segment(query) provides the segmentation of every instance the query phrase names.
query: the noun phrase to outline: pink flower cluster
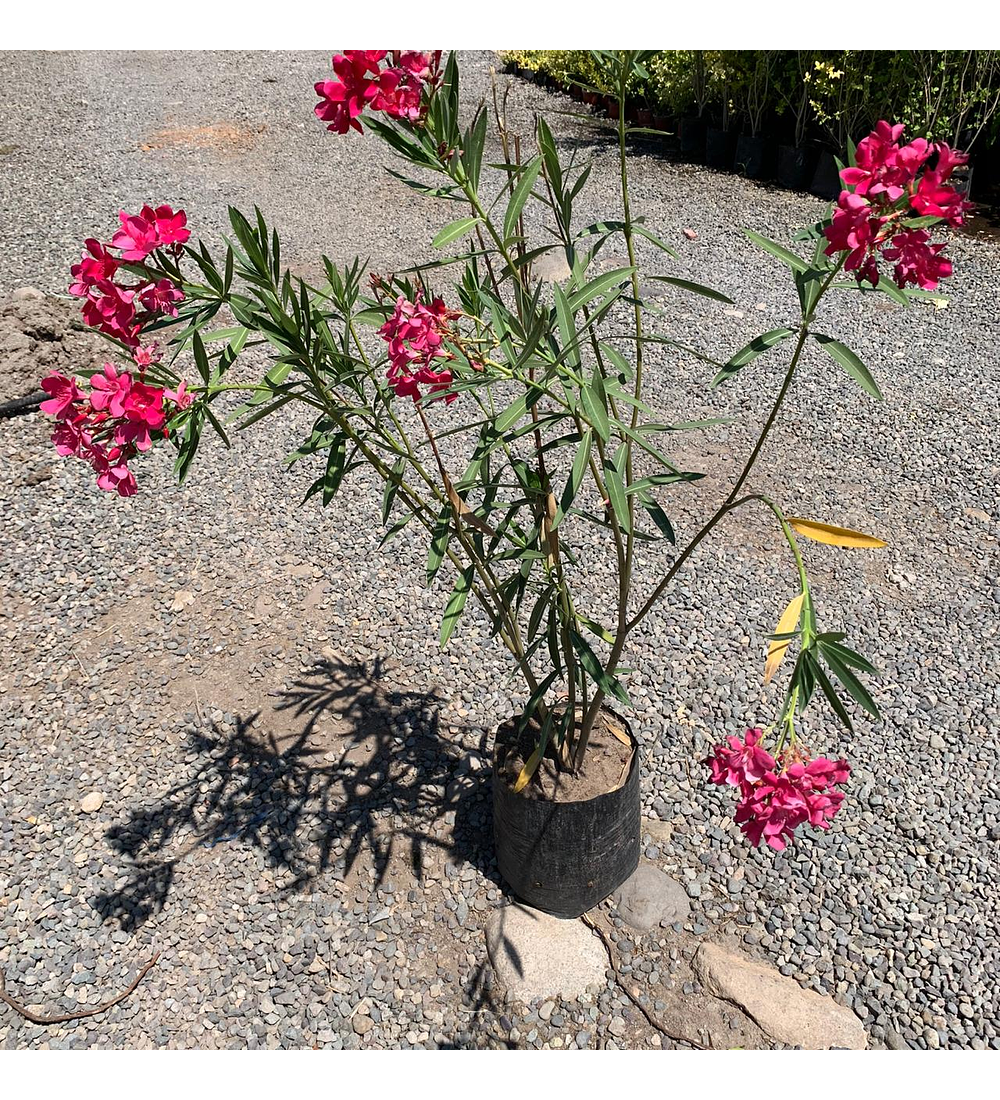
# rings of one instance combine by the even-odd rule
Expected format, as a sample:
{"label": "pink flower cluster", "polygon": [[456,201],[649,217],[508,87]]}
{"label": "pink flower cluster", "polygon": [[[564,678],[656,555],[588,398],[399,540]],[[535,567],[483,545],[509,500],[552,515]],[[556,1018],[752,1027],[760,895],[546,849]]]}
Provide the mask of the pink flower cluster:
{"label": "pink flower cluster", "polygon": [[[90,463],[96,472],[98,488],[127,497],[137,493],[136,479],[126,463],[140,452],[149,451],[155,436],[167,436],[166,422],[178,411],[188,407],[193,400],[183,381],[174,392],[143,381],[143,367],[140,363],[137,379],[128,371],[119,372],[113,364],[105,363],[102,373],[91,375],[89,395],[80,389],[76,380],[54,372],[41,381],[42,389],[51,396],[40,406],[42,411],[54,416],[58,422],[51,438],[60,455],[74,455]],[[149,349],[140,349],[148,362],[153,357]]]}
{"label": "pink flower cluster", "polygon": [[351,128],[363,133],[359,119],[365,108],[386,113],[389,117],[415,122],[423,115],[422,96],[424,85],[433,87],[439,81],[441,51],[428,54],[415,51],[392,51],[392,65],[381,66],[390,51],[370,51],[354,50],[333,56],[332,63],[337,80],[316,83],[315,89],[322,99],[315,107],[316,116],[327,123],[330,131],[345,134]]}
{"label": "pink flower cluster", "polygon": [[[420,385],[427,386],[430,393],[447,390],[453,381],[453,371],[439,364],[441,360],[449,360],[453,356],[442,346],[444,338],[452,336],[448,322],[460,315],[447,309],[442,299],[436,297],[429,306],[423,304],[419,290],[413,303],[401,295],[397,298],[393,314],[379,332],[387,343],[390,362],[387,374],[390,385],[398,397],[411,396],[415,402],[421,399]],[[443,398],[448,404],[458,395],[448,392]]]}
{"label": "pink flower cluster", "polygon": [[[142,263],[156,249],[171,248],[176,255],[190,236],[184,211],[175,212],[166,204],[154,209],[145,205],[137,216],[120,211],[120,227],[108,245],[91,238],[86,240],[80,263],[72,266],[70,293],[84,299],[82,313],[87,324],[133,348],[138,346],[142,327],[151,319],[160,315],[177,316],[177,304],[185,297],[169,278],[142,279],[134,283],[122,282],[121,263]],[[109,249],[117,250],[121,255],[115,256]]]}
{"label": "pink flower cluster", "polygon": [[819,757],[807,762],[799,758],[787,766],[778,763],[760,744],[763,735],[761,729],[747,729],[743,741],[733,735],[728,738],[728,745],[716,745],[713,756],[706,761],[711,770],[710,782],[738,787],[741,797],[735,816],[736,822],[755,848],[763,840],[774,850],[783,851],[797,827],[807,823],[826,829],[843,800],[843,793],[832,788],[847,781],[850,771],[847,761]]}
{"label": "pink flower cluster", "polygon": [[901,146],[903,126],[880,121],[873,132],[857,145],[855,166],[843,169],[840,176],[848,189],[842,190],[832,222],[824,231],[829,243],[825,251],[830,257],[847,251],[845,270],[853,272],[858,282],[866,280],[875,287],[879,279],[878,255],[893,264],[893,279],[900,288],[911,284],[930,291],[952,272],[952,262],[942,255],[944,244],[930,244],[930,234],[923,228],[905,225],[905,217],[936,216],[954,227],[962,224],[970,205],[949,182],[955,168],[967,162],[967,154],[951,150],[946,143],[934,144],[920,138]]}

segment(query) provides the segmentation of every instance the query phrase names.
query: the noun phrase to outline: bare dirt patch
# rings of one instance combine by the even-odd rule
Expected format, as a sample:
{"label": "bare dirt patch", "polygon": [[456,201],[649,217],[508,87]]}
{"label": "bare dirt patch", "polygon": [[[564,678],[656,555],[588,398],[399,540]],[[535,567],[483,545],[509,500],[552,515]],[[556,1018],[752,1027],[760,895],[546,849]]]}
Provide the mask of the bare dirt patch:
{"label": "bare dirt patch", "polygon": [[242,155],[251,151],[260,135],[266,132],[267,127],[263,124],[253,127],[222,122],[198,127],[185,126],[165,128],[150,135],[138,145],[142,152],[174,148],[214,149],[230,155]]}
{"label": "bare dirt patch", "polygon": [[106,344],[83,325],[78,301],[47,296],[31,288],[23,288],[0,302],[0,403],[27,396],[40,390],[41,379],[54,370],[65,372],[99,367]]}

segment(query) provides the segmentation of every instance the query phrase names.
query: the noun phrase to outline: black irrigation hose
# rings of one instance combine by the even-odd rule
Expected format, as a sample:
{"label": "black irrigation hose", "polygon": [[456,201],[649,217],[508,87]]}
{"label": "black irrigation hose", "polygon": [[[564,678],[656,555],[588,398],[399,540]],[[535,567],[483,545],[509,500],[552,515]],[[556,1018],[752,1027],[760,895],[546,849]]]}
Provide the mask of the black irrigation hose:
{"label": "black irrigation hose", "polygon": [[10,418],[15,416],[28,414],[37,410],[42,401],[48,400],[49,395],[43,391],[38,391],[27,396],[19,398],[0,404],[0,418]]}

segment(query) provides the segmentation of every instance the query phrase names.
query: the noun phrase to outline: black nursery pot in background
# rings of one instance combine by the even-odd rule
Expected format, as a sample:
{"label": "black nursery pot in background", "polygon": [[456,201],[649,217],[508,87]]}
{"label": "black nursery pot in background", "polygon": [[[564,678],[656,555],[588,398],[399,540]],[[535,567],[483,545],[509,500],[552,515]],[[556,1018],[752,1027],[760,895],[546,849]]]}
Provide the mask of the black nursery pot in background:
{"label": "black nursery pot in background", "polygon": [[777,180],[780,186],[792,190],[807,191],[815,169],[817,155],[816,150],[808,146],[797,146],[781,145],[778,150],[777,173]]}
{"label": "black nursery pot in background", "polygon": [[679,128],[680,148],[681,156],[688,160],[699,161],[704,159],[705,151],[706,123],[702,118],[681,118]]}
{"label": "black nursery pot in background", "polygon": [[705,150],[705,161],[708,166],[713,168],[727,171],[732,168],[736,141],[735,135],[730,131],[709,128],[706,133]]}
{"label": "black nursery pot in background", "polygon": [[834,155],[827,151],[822,151],[819,155],[817,165],[812,180],[810,188],[811,193],[821,198],[832,200],[837,199],[842,189],[842,184]]}
{"label": "black nursery pot in background", "polygon": [[774,170],[774,148],[772,142],[763,137],[741,134],[737,141],[734,162],[735,171],[749,179],[760,180],[771,178]]}
{"label": "black nursery pot in background", "polygon": [[617,715],[633,742],[633,754],[627,778],[620,788],[584,801],[554,802],[530,798],[512,791],[501,771],[502,746],[495,748],[492,783],[495,844],[499,872],[518,898],[528,905],[561,918],[575,918],[602,902],[637,869],[639,859],[641,835],[640,771],[639,748],[627,723]]}

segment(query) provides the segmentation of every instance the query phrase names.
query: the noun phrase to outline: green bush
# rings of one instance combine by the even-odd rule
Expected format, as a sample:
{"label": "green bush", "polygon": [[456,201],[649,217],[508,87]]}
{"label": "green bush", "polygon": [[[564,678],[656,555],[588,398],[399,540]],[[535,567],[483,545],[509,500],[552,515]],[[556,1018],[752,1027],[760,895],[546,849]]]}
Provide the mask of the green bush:
{"label": "green bush", "polygon": [[[647,60],[648,79],[631,78],[628,96],[667,116],[707,115],[726,128],[734,124],[756,134],[778,121],[787,125],[797,145],[814,136],[841,153],[849,135],[867,132],[880,117],[904,122],[908,138],[921,136],[966,148],[996,140],[1000,126],[1000,51],[879,51],[875,50],[821,51],[656,51]],[[608,95],[612,92],[592,51],[502,51],[503,60],[548,75],[564,85],[579,85]]]}

